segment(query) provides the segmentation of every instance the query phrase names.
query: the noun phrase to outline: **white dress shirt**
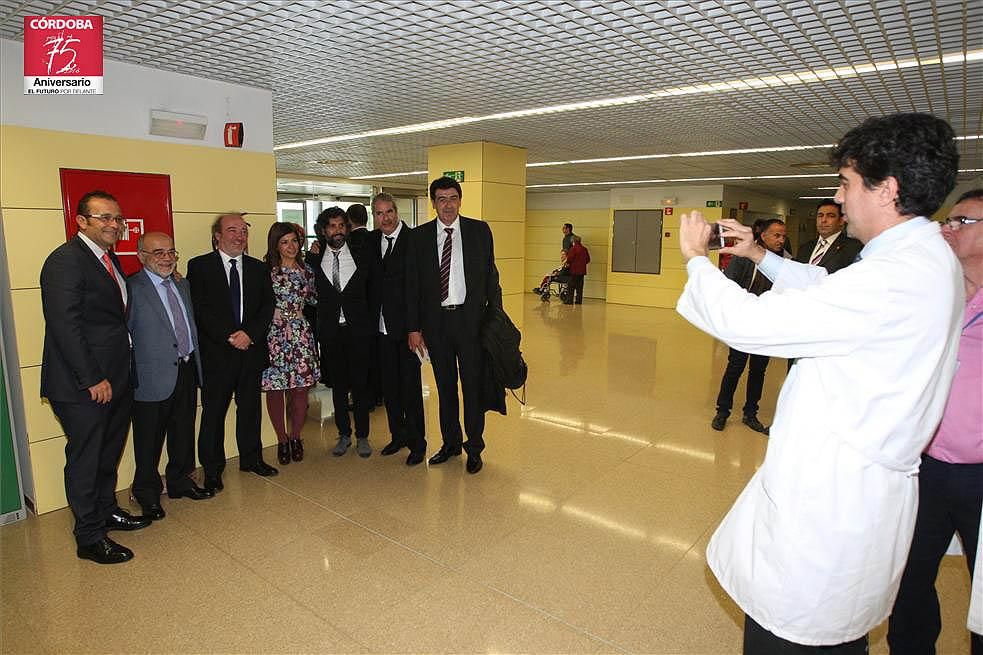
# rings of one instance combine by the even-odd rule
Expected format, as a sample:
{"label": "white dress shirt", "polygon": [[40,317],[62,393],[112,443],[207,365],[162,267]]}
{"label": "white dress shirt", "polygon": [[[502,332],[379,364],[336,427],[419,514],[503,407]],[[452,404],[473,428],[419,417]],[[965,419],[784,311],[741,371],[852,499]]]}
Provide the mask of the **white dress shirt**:
{"label": "white dress shirt", "polygon": [[450,226],[445,226],[438,218],[436,224],[437,237],[436,241],[438,266],[441,259],[444,242],[448,234],[444,231],[446,227],[453,229],[452,237],[451,265],[449,278],[448,297],[440,304],[443,306],[464,304],[466,297],[466,288],[463,251],[463,243],[460,231],[461,223],[459,215]]}
{"label": "white dress shirt", "polygon": [[[338,252],[339,270],[339,278],[342,292],[344,290],[357,268],[353,257],[347,243],[346,243],[337,251],[327,247],[321,261],[321,267],[329,283],[333,284],[334,253]],[[339,325],[344,325],[346,321],[344,314],[343,309],[339,309]]]}
{"label": "white dress shirt", "polygon": [[757,298],[726,279],[706,257],[691,258],[686,267],[690,276],[676,309],[701,329],[743,352],[797,359],[780,392],[765,459],[718,528],[707,549],[707,562],[725,590],[750,617],[776,636],[807,646],[838,644],[859,638],[883,621],[891,611],[908,554],[918,503],[917,473],[921,455],[941,417],[955,368],[964,302],[961,268],[935,223],[917,217],[884,232],[865,246],[861,261],[829,277],[822,268],[767,254],[758,269],[774,280],[773,290]]}
{"label": "white dress shirt", "polygon": [[[79,230],[78,235],[81,239],[89,248],[98,259],[101,267],[105,268],[105,264],[102,258],[108,251],[99,246],[82,232]],[[113,274],[119,287],[124,307],[128,304],[128,297],[125,278],[119,270],[113,264]],[[107,268],[107,274],[109,273]]]}
{"label": "white dress shirt", "polygon": [[[380,246],[380,255],[384,258],[390,242],[386,239],[391,239],[392,247],[395,248],[395,245],[401,231],[403,225],[402,221],[399,221],[394,231],[389,236],[382,232],[382,236]],[[379,332],[384,335],[388,335],[382,309],[380,305]]]}
{"label": "white dress shirt", "polygon": [[218,250],[223,263],[227,281],[228,282],[230,278],[231,267],[230,260],[236,260],[236,266],[240,282],[239,287],[239,298],[240,308],[239,315],[243,322],[245,321],[243,300],[244,288],[243,259],[243,255],[232,257],[220,250]]}

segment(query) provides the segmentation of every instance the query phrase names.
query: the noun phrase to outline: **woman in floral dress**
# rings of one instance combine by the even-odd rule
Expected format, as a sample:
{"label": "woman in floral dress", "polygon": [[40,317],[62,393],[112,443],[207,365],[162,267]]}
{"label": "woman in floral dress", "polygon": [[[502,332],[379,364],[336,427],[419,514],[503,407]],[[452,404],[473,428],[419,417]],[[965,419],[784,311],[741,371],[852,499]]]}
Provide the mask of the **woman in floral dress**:
{"label": "woman in floral dress", "polygon": [[302,237],[294,224],[277,222],[271,226],[268,236],[268,249],[264,259],[269,267],[276,300],[273,320],[268,335],[270,366],[262,374],[262,389],[266,394],[267,409],[278,439],[278,460],[281,465],[303,460],[303,445],[300,434],[306,419],[309,389],[320,379],[317,346],[310,327],[303,313],[305,305],[316,303],[314,273],[303,261],[300,255]]}

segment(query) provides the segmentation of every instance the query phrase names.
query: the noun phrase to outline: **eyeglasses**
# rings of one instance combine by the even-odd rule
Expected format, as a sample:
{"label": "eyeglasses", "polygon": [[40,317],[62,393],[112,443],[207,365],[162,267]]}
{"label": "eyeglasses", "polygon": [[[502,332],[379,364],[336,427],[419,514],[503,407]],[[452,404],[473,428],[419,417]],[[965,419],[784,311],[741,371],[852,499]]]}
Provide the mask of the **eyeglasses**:
{"label": "eyeglasses", "polygon": [[103,214],[82,214],[83,217],[97,219],[104,223],[110,223],[112,222],[121,225],[125,225],[127,219],[121,215]]}
{"label": "eyeglasses", "polygon": [[951,228],[955,228],[959,225],[971,225],[983,221],[983,219],[971,218],[964,216],[952,216],[945,219],[944,224],[948,225]]}
{"label": "eyeglasses", "polygon": [[174,249],[165,250],[163,249],[156,249],[152,251],[142,250],[140,252],[151,255],[155,258],[160,259],[167,257],[172,257],[176,258],[179,256],[179,252]]}

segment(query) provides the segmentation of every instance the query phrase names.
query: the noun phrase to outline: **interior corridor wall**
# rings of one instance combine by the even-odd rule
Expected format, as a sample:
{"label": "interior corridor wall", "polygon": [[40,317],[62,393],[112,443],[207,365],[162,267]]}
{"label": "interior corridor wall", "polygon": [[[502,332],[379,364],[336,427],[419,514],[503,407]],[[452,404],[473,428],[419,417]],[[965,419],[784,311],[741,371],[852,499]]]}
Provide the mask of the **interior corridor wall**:
{"label": "interior corridor wall", "polygon": [[611,238],[610,196],[607,191],[595,192],[549,193],[528,193],[526,202],[525,271],[524,291],[529,292],[540,285],[543,277],[559,266],[562,241],[562,224],[570,223],[574,224],[574,233],[582,237],[583,244],[588,248],[591,258],[584,284],[584,295],[588,298],[605,299],[607,290],[608,260]]}
{"label": "interior corridor wall", "polygon": [[[65,435],[48,404],[39,398],[40,372],[44,328],[39,281],[40,268],[48,254],[65,240],[59,167],[168,174],[170,178],[176,248],[180,251],[179,269],[185,273],[188,258],[210,251],[210,226],[218,212],[244,211],[252,227],[248,246],[252,255],[263,256],[268,228],[275,220],[275,163],[272,151],[272,112],[270,91],[240,87],[106,61],[106,97],[85,97],[87,104],[70,97],[18,95],[22,72],[18,49],[3,41],[3,114],[0,132],[0,205],[12,303],[17,367],[9,373],[18,392],[14,400],[23,414],[30,470],[25,492],[39,514],[66,506],[63,478]],[[176,139],[134,137],[149,124],[149,108],[168,96],[186,98],[170,110],[209,115],[209,132],[218,131],[217,145],[192,145]],[[252,133],[254,147],[240,150],[221,148],[221,121],[228,110],[237,116],[247,115],[247,140]],[[134,467],[130,439],[119,468],[118,488],[131,485]],[[227,421],[226,448],[230,457],[237,453],[231,421]],[[275,437],[264,415],[263,443],[274,444]],[[112,114],[121,105],[138,114],[133,120]]]}

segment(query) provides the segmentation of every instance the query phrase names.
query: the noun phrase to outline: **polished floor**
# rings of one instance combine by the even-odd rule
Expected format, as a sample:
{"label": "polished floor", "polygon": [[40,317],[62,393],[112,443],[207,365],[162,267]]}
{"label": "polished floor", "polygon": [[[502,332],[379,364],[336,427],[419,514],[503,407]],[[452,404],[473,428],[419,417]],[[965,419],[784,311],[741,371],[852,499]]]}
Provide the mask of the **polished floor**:
{"label": "polished floor", "polygon": [[[433,468],[404,466],[405,455],[332,458],[332,424],[309,421],[306,431],[307,459],[269,480],[237,472],[234,461],[225,476],[226,490],[210,501],[162,500],[169,516],[142,532],[113,534],[137,554],[131,563],[107,567],[76,559],[67,509],[1,528],[2,653],[603,653],[718,654],[740,652],[742,615],[709,574],[703,554],[712,531],[763,457],[767,439],[733,420],[721,434],[708,427],[727,349],[689,326],[671,310],[619,306],[588,300],[584,306],[546,305],[530,294],[525,304],[523,349],[531,370],[526,408],[511,401],[509,416],[488,415],[484,471],[469,477],[460,459]],[[969,653],[965,627],[969,582],[962,558],[947,558],[939,579],[944,611],[940,653]],[[761,418],[768,424],[785,368],[784,360],[769,367]],[[426,402],[431,453],[439,446],[435,395]],[[373,444],[377,450],[387,442],[384,411],[372,413]],[[871,653],[886,653],[884,626],[873,632]]]}

